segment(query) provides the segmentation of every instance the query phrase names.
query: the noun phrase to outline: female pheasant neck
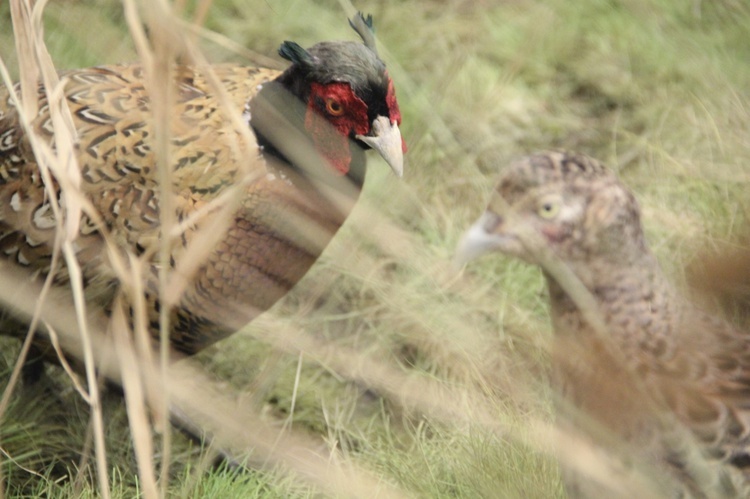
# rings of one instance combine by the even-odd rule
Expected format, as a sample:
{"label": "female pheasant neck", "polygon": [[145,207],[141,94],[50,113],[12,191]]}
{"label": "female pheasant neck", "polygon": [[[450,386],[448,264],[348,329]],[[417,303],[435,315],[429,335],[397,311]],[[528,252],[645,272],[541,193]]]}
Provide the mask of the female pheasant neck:
{"label": "female pheasant neck", "polygon": [[[666,335],[675,334],[670,329],[681,304],[653,255],[645,249],[637,254],[630,254],[625,261],[617,261],[610,258],[594,259],[581,266],[570,265],[574,272],[594,298],[597,303],[608,333],[627,358],[643,360],[644,355],[658,358],[671,355],[663,339]],[[548,287],[551,306],[551,314],[555,330],[561,334],[575,334],[582,338],[593,331],[576,303],[553,277],[544,272]]]}

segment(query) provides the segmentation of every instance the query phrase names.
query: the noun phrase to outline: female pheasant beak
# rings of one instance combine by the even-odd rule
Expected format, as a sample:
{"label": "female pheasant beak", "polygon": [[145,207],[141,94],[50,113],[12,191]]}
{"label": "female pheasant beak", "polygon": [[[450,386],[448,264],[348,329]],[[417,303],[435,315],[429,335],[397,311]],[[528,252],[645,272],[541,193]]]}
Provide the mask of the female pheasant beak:
{"label": "female pheasant beak", "polygon": [[494,231],[497,228],[502,224],[502,217],[490,211],[485,211],[480,217],[462,236],[457,247],[453,260],[453,264],[456,268],[460,268],[469,262],[487,253],[495,251],[503,251],[507,245],[511,242],[512,238]]}
{"label": "female pheasant beak", "polygon": [[403,173],[403,155],[405,147],[397,121],[392,121],[387,117],[383,116],[379,116],[372,122],[371,133],[374,135],[356,135],[356,138],[369,146],[381,154],[381,155],[398,177],[402,177]]}

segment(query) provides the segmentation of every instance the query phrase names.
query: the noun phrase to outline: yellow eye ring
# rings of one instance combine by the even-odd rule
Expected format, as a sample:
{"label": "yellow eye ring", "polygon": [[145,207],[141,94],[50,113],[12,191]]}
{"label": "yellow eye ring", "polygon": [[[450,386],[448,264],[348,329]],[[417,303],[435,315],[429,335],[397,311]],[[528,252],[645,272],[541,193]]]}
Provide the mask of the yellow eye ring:
{"label": "yellow eye ring", "polygon": [[551,219],[555,217],[559,213],[560,209],[560,204],[558,201],[548,200],[539,205],[537,212],[540,217],[546,219]]}
{"label": "yellow eye ring", "polygon": [[338,116],[343,115],[344,109],[341,103],[337,100],[329,97],[325,100],[326,110],[331,116]]}

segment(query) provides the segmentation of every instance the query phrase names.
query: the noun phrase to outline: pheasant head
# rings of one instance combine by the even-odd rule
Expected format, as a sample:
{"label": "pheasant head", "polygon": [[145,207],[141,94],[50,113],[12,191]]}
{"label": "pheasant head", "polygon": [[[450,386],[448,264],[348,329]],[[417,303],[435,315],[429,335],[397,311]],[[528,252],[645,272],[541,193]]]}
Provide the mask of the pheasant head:
{"label": "pheasant head", "polygon": [[598,266],[627,266],[650,256],[645,244],[636,200],[611,172],[592,158],[565,152],[552,151],[532,155],[515,162],[508,167],[499,180],[486,210],[464,236],[459,246],[457,257],[462,263],[490,251],[498,251],[535,264],[541,264],[540,255],[544,252],[549,252],[573,268],[583,278]]}
{"label": "pheasant head", "polygon": [[[361,180],[362,159],[358,150],[374,149],[381,155],[399,177],[403,171],[403,155],[407,148],[400,132],[401,116],[393,84],[384,64],[378,57],[372,32],[372,18],[358,15],[349,22],[363,39],[364,43],[344,41],[321,42],[306,50],[294,42],[286,41],[280,47],[279,54],[293,64],[276,80],[264,86],[251,104],[252,124],[264,149],[294,165],[295,161],[279,147],[278,141],[266,140],[267,134],[262,122],[266,115],[258,103],[265,97],[277,108],[285,108],[284,116],[307,136],[317,152],[333,171],[341,175],[352,175]],[[291,93],[296,99],[286,98]]]}

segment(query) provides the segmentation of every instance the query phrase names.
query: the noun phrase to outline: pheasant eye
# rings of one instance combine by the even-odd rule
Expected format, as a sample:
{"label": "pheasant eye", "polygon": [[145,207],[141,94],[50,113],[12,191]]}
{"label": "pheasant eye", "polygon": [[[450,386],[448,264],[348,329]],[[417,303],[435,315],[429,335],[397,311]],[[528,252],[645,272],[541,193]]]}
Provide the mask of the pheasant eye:
{"label": "pheasant eye", "polygon": [[546,219],[550,219],[556,216],[560,209],[560,204],[558,200],[546,200],[539,204],[538,211],[539,216]]}
{"label": "pheasant eye", "polygon": [[327,98],[325,101],[326,106],[326,110],[330,115],[335,116],[339,116],[343,113],[344,109],[341,103],[337,100],[333,98]]}

